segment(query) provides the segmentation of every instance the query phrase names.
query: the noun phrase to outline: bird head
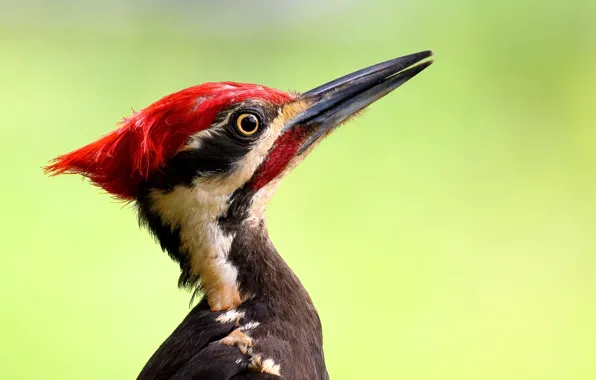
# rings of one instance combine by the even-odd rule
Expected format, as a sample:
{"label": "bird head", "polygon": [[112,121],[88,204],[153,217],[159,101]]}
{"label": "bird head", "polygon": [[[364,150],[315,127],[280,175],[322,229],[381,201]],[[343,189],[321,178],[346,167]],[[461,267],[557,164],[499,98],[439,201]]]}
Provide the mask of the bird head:
{"label": "bird head", "polygon": [[277,185],[292,168],[296,167],[321,140],[357,112],[392,91],[427,67],[433,61],[423,61],[433,53],[426,51],[394,59],[350,74],[303,93],[289,93],[258,85],[227,82],[201,84],[169,95],[124,119],[117,129],[96,141],[70,153],[55,158],[45,170],[52,174],[80,174],[118,199],[136,203],[141,221],[146,224],[172,258],[180,263],[182,274],[178,284],[189,287],[198,286],[207,294],[212,310],[229,309],[242,298],[237,285],[238,268],[227,260],[236,232],[242,229],[264,227],[264,210]]}

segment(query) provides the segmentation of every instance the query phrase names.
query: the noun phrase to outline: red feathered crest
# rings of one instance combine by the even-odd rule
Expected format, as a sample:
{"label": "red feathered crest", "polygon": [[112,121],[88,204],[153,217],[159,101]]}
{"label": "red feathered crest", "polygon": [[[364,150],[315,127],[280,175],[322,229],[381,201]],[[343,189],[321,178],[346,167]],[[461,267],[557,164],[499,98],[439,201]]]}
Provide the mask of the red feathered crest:
{"label": "red feathered crest", "polygon": [[260,99],[276,104],[282,104],[292,99],[291,95],[282,91],[251,84],[242,84],[229,82],[207,83],[185,89],[167,96],[125,119],[116,130],[94,142],[70,153],[57,157],[45,168],[46,172],[54,175],[66,173],[71,174],[80,174],[89,178],[91,182],[117,197],[124,200],[132,200],[138,195],[139,185],[154,171],[162,168],[166,160],[172,157],[186,142],[191,135],[209,127],[218,112],[235,103],[250,99]]}

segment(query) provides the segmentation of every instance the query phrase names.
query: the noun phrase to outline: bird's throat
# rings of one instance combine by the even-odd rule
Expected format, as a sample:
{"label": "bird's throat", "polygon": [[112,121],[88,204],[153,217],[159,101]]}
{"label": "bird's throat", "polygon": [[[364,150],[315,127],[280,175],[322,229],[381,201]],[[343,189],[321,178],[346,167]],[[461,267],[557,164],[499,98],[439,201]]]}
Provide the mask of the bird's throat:
{"label": "bird's throat", "polygon": [[[233,310],[248,299],[268,297],[274,301],[295,293],[308,297],[299,281],[277,252],[269,238],[262,214],[255,212],[236,212],[230,206],[230,197],[215,197],[211,194],[203,194],[195,188],[177,187],[173,191],[152,193],[138,202],[140,218],[157,238],[165,251],[180,264],[181,272],[179,286],[199,291],[205,295],[212,311]],[[254,204],[260,212],[260,203]],[[236,199],[235,206],[240,202]]]}
{"label": "bird's throat", "polygon": [[236,232],[224,229],[219,222],[220,217],[227,212],[229,197],[224,195],[218,196],[195,187],[185,187],[179,186],[169,192],[157,191],[150,192],[147,197],[139,202],[139,208],[141,219],[146,221],[150,229],[170,256],[180,264],[181,272],[179,286],[200,291],[207,297],[211,309],[216,311],[233,309],[243,301],[240,292],[237,279],[238,269],[228,258]]}

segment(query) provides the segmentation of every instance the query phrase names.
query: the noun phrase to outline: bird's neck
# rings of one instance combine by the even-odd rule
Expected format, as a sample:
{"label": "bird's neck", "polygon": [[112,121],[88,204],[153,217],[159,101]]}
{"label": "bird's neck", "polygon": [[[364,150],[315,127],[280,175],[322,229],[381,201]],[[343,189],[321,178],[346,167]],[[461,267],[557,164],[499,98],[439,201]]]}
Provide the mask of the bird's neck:
{"label": "bird's neck", "polygon": [[273,306],[279,311],[304,306],[311,308],[312,304],[310,297],[297,277],[280,255],[269,238],[264,221],[262,220],[257,223],[246,223],[243,228],[239,229],[233,240],[228,258],[231,264],[238,269],[237,280],[241,296],[247,299],[255,299]]}
{"label": "bird's neck", "polygon": [[237,199],[230,207],[230,199],[225,197],[218,198],[210,194],[202,194],[197,189],[178,187],[174,191],[149,194],[138,202],[140,218],[149,228],[172,258],[180,263],[181,271],[179,286],[198,289],[204,293],[212,310],[228,310],[236,308],[245,301],[256,299],[275,305],[278,310],[296,303],[311,308],[312,304],[310,298],[299,280],[278,253],[269,238],[262,213],[253,213],[247,218],[245,212],[240,212],[242,201]]}
{"label": "bird's neck", "polygon": [[[267,304],[279,312],[293,308],[303,306],[314,309],[310,297],[297,277],[277,251],[269,237],[264,220],[243,222],[230,231],[220,230],[216,227],[209,228],[213,233],[222,234],[212,241],[222,245],[215,247],[209,247],[204,243],[194,246],[199,250],[204,251],[191,252],[191,256],[202,259],[195,264],[199,267],[200,288],[204,293],[212,310],[227,310],[236,308],[245,301],[254,300]],[[215,255],[211,256],[205,254],[204,250]],[[201,230],[196,234],[201,234],[205,232]]]}

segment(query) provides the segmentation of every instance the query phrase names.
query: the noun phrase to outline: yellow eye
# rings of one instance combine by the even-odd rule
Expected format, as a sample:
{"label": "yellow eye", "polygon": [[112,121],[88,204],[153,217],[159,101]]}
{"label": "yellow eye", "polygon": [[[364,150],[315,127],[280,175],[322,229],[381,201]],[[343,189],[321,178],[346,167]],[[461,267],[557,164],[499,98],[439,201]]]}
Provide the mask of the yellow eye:
{"label": "yellow eye", "polygon": [[248,136],[252,135],[257,132],[260,126],[258,117],[255,115],[250,113],[246,113],[239,116],[236,121],[236,126],[239,132],[244,135]]}

